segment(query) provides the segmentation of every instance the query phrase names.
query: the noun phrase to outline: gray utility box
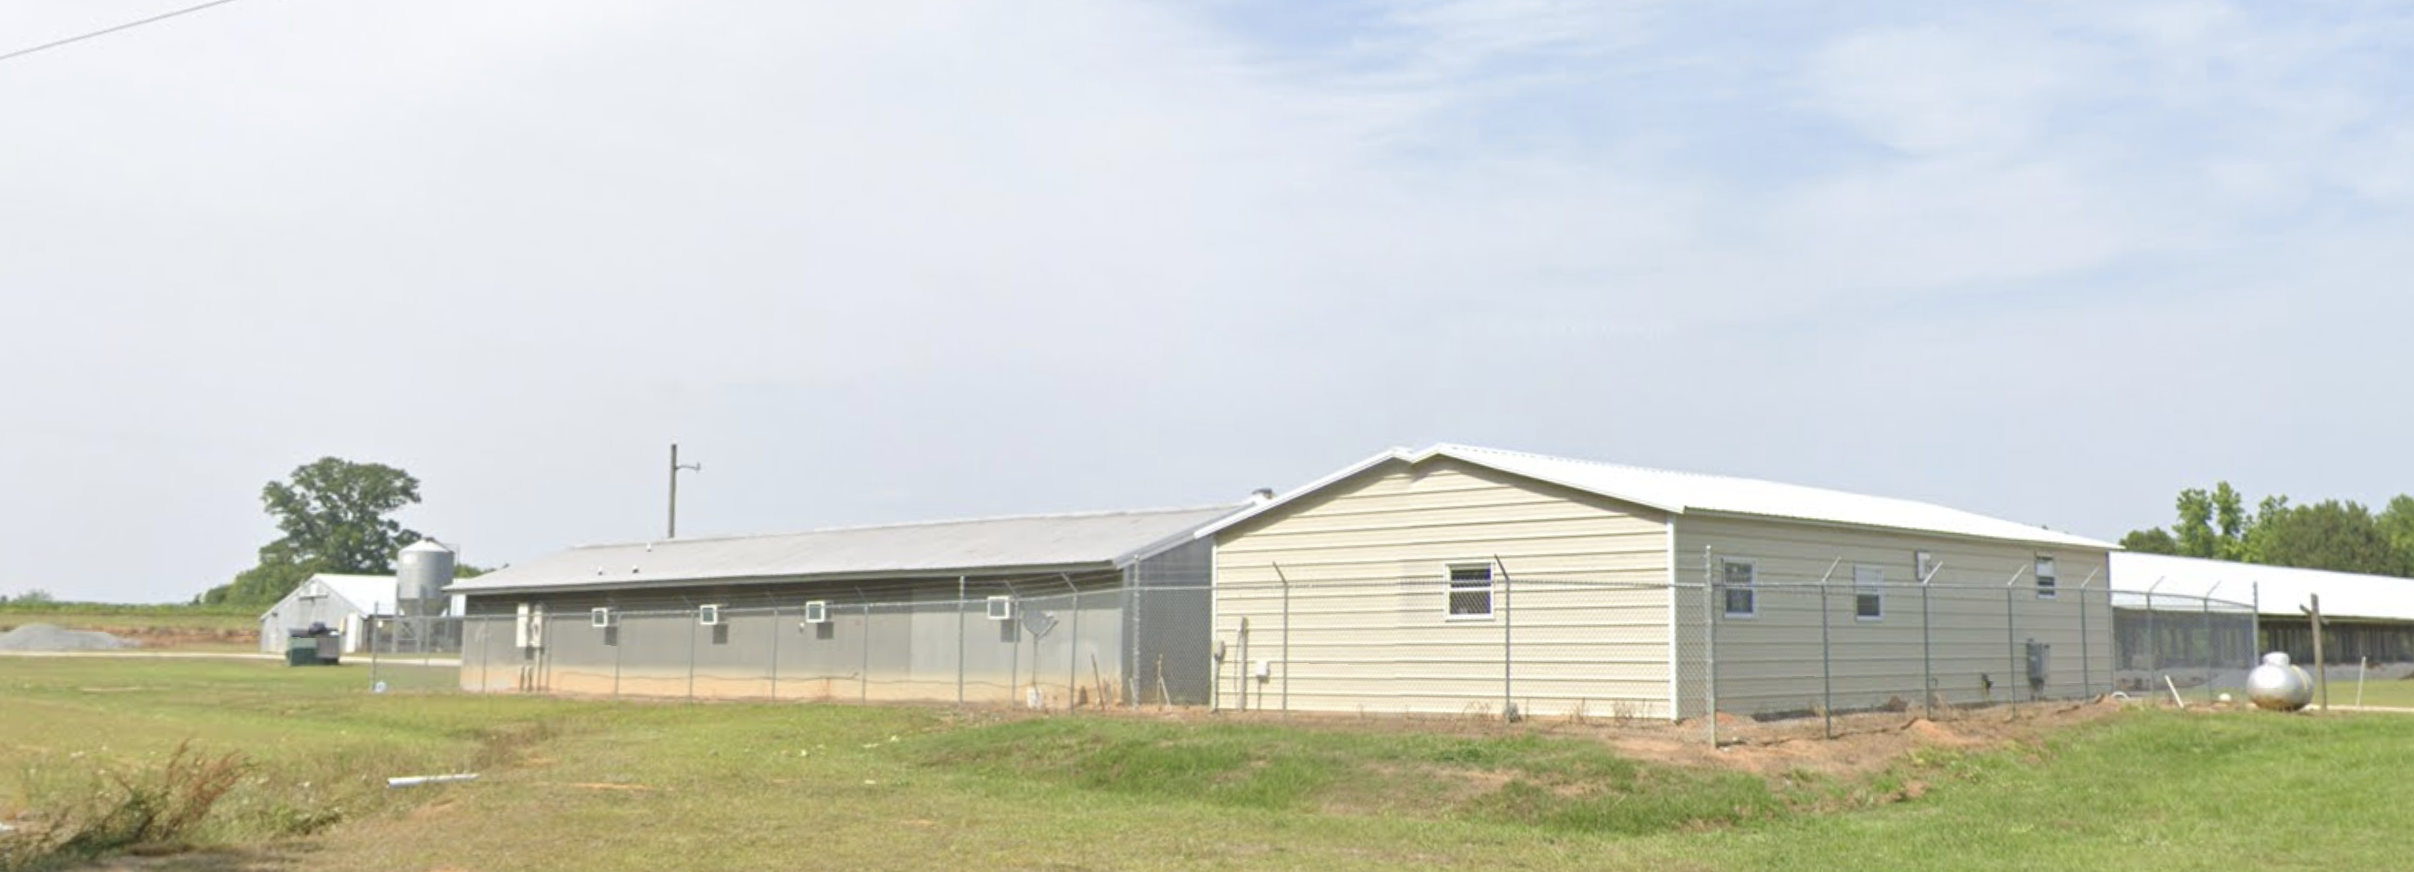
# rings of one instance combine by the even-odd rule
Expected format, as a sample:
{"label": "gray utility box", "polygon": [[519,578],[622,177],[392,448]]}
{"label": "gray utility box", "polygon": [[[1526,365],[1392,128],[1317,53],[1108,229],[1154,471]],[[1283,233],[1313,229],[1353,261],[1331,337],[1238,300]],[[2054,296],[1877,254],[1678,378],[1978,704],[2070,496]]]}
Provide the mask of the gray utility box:
{"label": "gray utility box", "polygon": [[2031,639],[2026,642],[2026,656],[2027,678],[2033,694],[2042,694],[2048,680],[2050,669],[2050,644]]}

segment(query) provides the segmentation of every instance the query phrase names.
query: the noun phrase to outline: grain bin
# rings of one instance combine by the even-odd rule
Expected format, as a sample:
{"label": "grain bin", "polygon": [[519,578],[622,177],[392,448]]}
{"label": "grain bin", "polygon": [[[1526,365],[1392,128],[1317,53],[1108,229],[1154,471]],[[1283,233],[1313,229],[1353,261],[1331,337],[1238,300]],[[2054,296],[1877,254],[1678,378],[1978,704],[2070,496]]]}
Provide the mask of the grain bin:
{"label": "grain bin", "polygon": [[397,612],[406,617],[423,617],[441,615],[446,611],[447,599],[443,589],[452,582],[455,569],[455,555],[451,549],[430,538],[402,549],[397,560]]}

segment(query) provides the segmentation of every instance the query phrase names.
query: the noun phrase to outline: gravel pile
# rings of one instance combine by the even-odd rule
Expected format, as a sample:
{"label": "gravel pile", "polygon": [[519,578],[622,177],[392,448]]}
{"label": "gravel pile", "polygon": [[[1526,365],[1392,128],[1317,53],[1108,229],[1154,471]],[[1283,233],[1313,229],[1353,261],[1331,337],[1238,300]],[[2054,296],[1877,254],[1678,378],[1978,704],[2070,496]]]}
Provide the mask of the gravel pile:
{"label": "gravel pile", "polygon": [[70,630],[48,624],[27,624],[0,635],[0,650],[25,651],[77,651],[110,650],[137,647],[138,643],[127,641],[105,632]]}

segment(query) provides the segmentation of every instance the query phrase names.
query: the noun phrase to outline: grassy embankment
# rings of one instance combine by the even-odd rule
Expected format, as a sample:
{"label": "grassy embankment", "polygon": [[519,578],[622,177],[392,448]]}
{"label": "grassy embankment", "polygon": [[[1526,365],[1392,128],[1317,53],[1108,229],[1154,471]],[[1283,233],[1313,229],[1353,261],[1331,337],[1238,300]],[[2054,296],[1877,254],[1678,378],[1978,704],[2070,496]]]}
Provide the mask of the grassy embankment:
{"label": "grassy embankment", "polygon": [[[246,845],[237,856],[204,850],[145,868],[207,870],[254,862],[332,869],[992,868],[1261,869],[1485,868],[1706,870],[2383,868],[2398,865],[2398,774],[2414,763],[2414,718],[2133,712],[2008,749],[1921,749],[1885,771],[1863,776],[1760,776],[1632,761],[1589,739],[1546,736],[1538,724],[1471,735],[1335,724],[1311,728],[1104,717],[1025,719],[910,708],[740,704],[641,704],[457,695],[368,695],[355,668],[287,670],[264,662],[0,661],[0,816],[91,789],[93,769],[155,761],[188,738],[201,753],[241,751],[255,764],[193,842]],[[482,770],[477,784],[387,792],[384,776]]]}

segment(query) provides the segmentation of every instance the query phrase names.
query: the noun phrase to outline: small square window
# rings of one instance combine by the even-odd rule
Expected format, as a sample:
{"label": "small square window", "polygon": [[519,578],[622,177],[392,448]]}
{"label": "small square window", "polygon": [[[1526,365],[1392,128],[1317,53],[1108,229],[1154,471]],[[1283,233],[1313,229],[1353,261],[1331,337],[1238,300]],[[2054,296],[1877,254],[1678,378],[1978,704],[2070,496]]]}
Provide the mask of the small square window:
{"label": "small square window", "polygon": [[987,619],[994,621],[1007,621],[1013,618],[1013,599],[1008,596],[990,596],[985,599]]}
{"label": "small square window", "polygon": [[2034,574],[2037,599],[2055,599],[2058,592],[2058,581],[2055,558],[2041,556],[2036,559]]}
{"label": "small square window", "polygon": [[1448,617],[1455,619],[1487,618],[1493,615],[1492,586],[1492,571],[1490,566],[1453,567],[1449,569]]}
{"label": "small square window", "polygon": [[819,624],[828,622],[827,601],[810,601],[805,604],[804,611],[804,623],[811,624]]}
{"label": "small square window", "polygon": [[1756,565],[1748,561],[1734,560],[1724,560],[1723,565],[1724,613],[1730,617],[1752,617],[1756,615],[1756,591],[1752,588],[1756,583]]}
{"label": "small square window", "polygon": [[1870,621],[1882,620],[1884,612],[1884,571],[1882,567],[1866,566],[1856,566],[1854,573],[1855,616],[1857,620]]}

